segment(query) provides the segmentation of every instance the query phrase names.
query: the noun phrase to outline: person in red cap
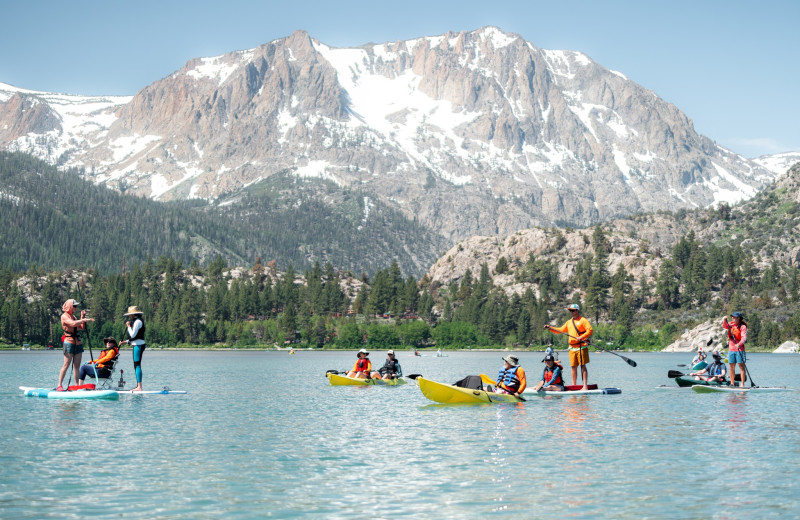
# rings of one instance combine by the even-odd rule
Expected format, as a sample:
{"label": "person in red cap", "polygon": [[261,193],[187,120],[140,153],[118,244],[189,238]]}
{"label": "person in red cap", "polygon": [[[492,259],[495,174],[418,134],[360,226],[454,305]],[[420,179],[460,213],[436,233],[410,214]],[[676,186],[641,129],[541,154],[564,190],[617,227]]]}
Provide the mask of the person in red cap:
{"label": "person in red cap", "polygon": [[580,314],[580,305],[573,303],[566,308],[571,314],[571,319],[566,321],[564,325],[560,328],[547,325],[544,328],[553,332],[569,335],[569,351],[571,370],[572,385],[577,385],[577,370],[580,366],[583,385],[582,390],[588,390],[588,369],[586,365],[589,363],[589,353],[588,351],[589,339],[593,333],[592,327],[588,320]]}

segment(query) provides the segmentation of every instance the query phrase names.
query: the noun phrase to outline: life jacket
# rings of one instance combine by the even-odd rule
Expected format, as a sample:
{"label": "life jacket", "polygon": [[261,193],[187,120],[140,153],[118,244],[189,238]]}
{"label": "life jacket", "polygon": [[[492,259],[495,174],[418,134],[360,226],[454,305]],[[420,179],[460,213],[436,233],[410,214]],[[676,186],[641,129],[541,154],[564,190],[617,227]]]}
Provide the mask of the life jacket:
{"label": "life jacket", "polygon": [[112,347],[112,348],[101,351],[101,358],[104,353],[110,351],[114,351],[114,357],[111,359],[97,365],[98,368],[104,368],[109,369],[113,368],[114,364],[119,356],[119,347]]}
{"label": "life jacket", "polygon": [[361,358],[357,360],[355,367],[355,372],[369,372],[371,368],[371,361],[367,358]]}
{"label": "life jacket", "polygon": [[543,380],[545,384],[548,381],[552,378],[557,366],[561,371],[561,372],[556,380],[555,380],[550,384],[557,385],[564,385],[563,378],[561,374],[563,374],[563,366],[559,363],[556,362],[551,370],[548,366],[545,366],[543,376]]}
{"label": "life jacket", "polygon": [[721,375],[722,371],[724,368],[724,364],[720,362],[715,362],[707,367],[707,374],[712,377]]}
{"label": "life jacket", "polygon": [[[135,335],[135,336],[130,338],[131,341],[136,340],[144,340],[145,338],[145,323],[141,317],[138,318],[138,320],[141,321],[142,325]],[[133,323],[135,323],[135,319]]]}
{"label": "life jacket", "polygon": [[[67,341],[74,344],[78,344],[78,327],[76,326],[71,327],[64,325],[62,320],[62,329],[64,330],[64,334],[62,337],[62,343]],[[76,319],[75,316],[65,312],[72,320]]]}
{"label": "life jacket", "polygon": [[498,385],[502,384],[506,390],[516,392],[522,382],[517,378],[517,371],[520,366],[516,366],[508,369],[501,369],[500,373],[498,377]]}
{"label": "life jacket", "polygon": [[396,359],[392,360],[387,359],[384,364],[379,370],[379,373],[383,374],[387,373],[391,373],[396,374],[400,372],[399,367],[399,363]]}

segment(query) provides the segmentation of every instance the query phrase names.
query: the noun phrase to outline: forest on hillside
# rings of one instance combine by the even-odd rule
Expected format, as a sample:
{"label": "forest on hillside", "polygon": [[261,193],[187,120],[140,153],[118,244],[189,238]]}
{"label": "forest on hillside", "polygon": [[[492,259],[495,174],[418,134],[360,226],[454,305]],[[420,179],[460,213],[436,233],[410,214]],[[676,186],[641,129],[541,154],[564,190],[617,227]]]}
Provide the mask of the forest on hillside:
{"label": "forest on hillside", "polygon": [[[419,274],[427,268],[445,247],[444,239],[362,193],[339,189],[333,190],[324,182],[305,181],[286,173],[276,175],[226,200],[213,203],[198,200],[163,202],[124,195],[82,179],[80,170],[62,171],[27,154],[0,152],[0,264],[16,270],[25,270],[33,265],[46,269],[91,269],[105,274],[120,273],[125,265],[142,264],[149,258],[169,257],[184,264],[207,264],[219,255],[233,265],[250,265],[259,257],[304,269],[318,262],[330,262],[344,269],[371,274],[395,260],[405,271]],[[369,217],[365,218],[367,204]]]}
{"label": "forest on hillside", "polygon": [[[488,264],[483,263],[479,273],[468,272],[460,281],[448,285],[404,275],[396,262],[370,276],[358,276],[316,263],[301,274],[290,267],[281,272],[258,261],[249,268],[230,268],[220,256],[203,268],[166,257],[134,265],[124,273],[105,275],[95,272],[48,272],[32,266],[26,273],[0,267],[0,343],[57,344],[62,332],[59,321],[61,303],[69,297],[81,301],[97,321],[89,329],[94,343],[107,334],[122,338],[125,309],[135,304],[145,312],[148,344],[175,346],[219,345],[264,348],[289,344],[333,348],[419,348],[434,345],[444,349],[498,346],[535,348],[562,340],[543,330],[545,323],[560,324],[567,320],[566,304],[579,302],[595,328],[595,343],[625,349],[660,349],[674,340],[678,332],[699,322],[738,310],[744,312],[749,325],[750,348],[774,348],[785,340],[800,337],[800,271],[780,269],[776,263],[761,272],[741,246],[701,247],[691,234],[679,241],[653,281],[643,278],[636,286],[622,265],[613,273],[607,272],[607,238],[599,225],[592,234],[594,254],[586,256],[570,280],[560,280],[556,264],[547,258],[530,258],[515,274],[518,281],[533,284],[522,294],[508,294],[493,283]],[[493,270],[500,273],[509,267],[502,256]]]}

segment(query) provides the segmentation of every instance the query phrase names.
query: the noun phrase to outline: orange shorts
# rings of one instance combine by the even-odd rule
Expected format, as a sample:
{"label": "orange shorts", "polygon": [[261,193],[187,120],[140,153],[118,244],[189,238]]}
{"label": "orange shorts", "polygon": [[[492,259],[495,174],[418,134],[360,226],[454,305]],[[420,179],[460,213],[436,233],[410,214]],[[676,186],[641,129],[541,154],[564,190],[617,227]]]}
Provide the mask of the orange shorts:
{"label": "orange shorts", "polygon": [[584,365],[589,363],[589,355],[588,348],[582,348],[579,350],[573,350],[571,347],[569,351],[570,365],[571,367],[577,366]]}

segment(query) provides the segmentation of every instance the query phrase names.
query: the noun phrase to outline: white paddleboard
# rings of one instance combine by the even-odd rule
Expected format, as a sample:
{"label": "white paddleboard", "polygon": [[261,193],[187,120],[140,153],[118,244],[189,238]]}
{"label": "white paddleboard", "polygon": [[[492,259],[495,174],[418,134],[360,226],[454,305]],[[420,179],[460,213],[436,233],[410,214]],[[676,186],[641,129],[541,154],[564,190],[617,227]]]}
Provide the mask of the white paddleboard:
{"label": "white paddleboard", "polygon": [[144,395],[142,394],[150,395],[157,394],[161,395],[182,394],[187,394],[187,391],[179,390],[171,390],[167,389],[157,390],[153,390],[133,391],[129,389],[116,390],[121,395]]}
{"label": "white paddleboard", "polygon": [[560,396],[583,395],[608,394],[620,394],[622,389],[616,388],[597,388],[599,389],[581,390],[559,391],[534,391],[527,388],[523,393],[523,395],[555,395]]}
{"label": "white paddleboard", "polygon": [[692,385],[691,389],[698,393],[734,393],[763,392],[771,392],[792,391],[792,389],[784,387],[751,387],[729,386]]}

